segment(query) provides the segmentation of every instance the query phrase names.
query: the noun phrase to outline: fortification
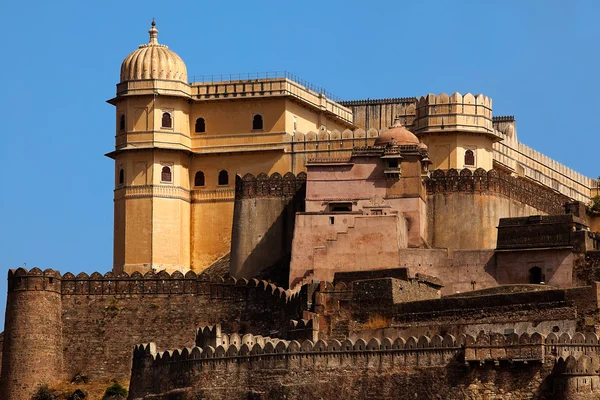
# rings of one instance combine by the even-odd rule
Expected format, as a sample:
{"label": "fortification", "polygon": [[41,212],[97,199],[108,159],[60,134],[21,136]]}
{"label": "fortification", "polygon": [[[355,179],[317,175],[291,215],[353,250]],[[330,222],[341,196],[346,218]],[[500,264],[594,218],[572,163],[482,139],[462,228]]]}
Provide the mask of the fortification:
{"label": "fortification", "polygon": [[243,398],[254,395],[260,398],[299,398],[306,396],[343,399],[356,397],[356,393],[370,398],[486,398],[491,395],[500,396],[510,392],[514,398],[554,398],[567,399],[584,398],[600,391],[597,368],[600,364],[599,339],[595,333],[568,335],[528,333],[519,334],[481,333],[475,336],[467,334],[376,338],[349,340],[292,341],[246,335],[242,339],[238,334],[226,335],[214,346],[209,345],[158,352],[154,343],[134,347],[131,393],[133,399],[152,398],[165,399],[172,393],[203,395],[210,393],[212,398]]}
{"label": "fortification", "polygon": [[21,268],[8,271],[8,291],[2,361],[2,375],[0,381],[0,392],[6,400],[29,399],[39,384],[55,382],[64,378],[63,361],[61,277],[56,271],[33,268],[29,272]]}
{"label": "fortification", "polygon": [[306,173],[301,173],[296,176],[291,173],[286,173],[283,177],[277,173],[273,173],[270,177],[265,174],[260,174],[256,177],[248,173],[242,178],[236,178],[236,199],[234,211],[234,223],[232,235],[231,260],[230,270],[233,276],[244,278],[250,278],[258,275],[264,270],[269,268],[281,270],[281,276],[275,281],[287,282],[288,278],[286,267],[289,263],[296,212],[304,210]]}

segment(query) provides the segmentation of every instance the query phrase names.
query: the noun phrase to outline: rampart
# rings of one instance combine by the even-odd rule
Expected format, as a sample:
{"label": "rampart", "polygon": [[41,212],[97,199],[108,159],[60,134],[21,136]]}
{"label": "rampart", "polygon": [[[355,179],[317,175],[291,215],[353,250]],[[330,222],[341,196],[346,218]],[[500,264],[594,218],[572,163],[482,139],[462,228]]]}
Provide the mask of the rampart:
{"label": "rampart", "polygon": [[[129,376],[131,364],[131,348],[137,341],[164,338],[182,347],[194,345],[191,339],[199,325],[221,322],[228,330],[268,336],[272,332],[280,336],[286,336],[290,320],[300,318],[307,307],[306,289],[286,290],[264,281],[237,279],[227,276],[217,280],[190,271],[184,275],[176,271],[171,275],[165,272],[116,276],[109,272],[103,275],[96,273],[89,276],[83,272],[76,276],[68,272],[61,276],[57,271],[33,269],[29,271],[21,268],[9,272],[9,288],[3,349],[1,386],[0,393],[8,394],[3,400],[20,400],[28,397],[38,384],[64,380],[70,381],[76,374],[81,373],[96,381],[114,379],[126,380]],[[158,339],[160,347],[168,344]]]}
{"label": "rampart", "polygon": [[[483,399],[492,394],[500,395],[510,391],[515,398],[524,398],[563,395],[561,386],[549,382],[578,367],[588,366],[587,374],[597,374],[588,367],[600,356],[598,335],[592,333],[569,335],[515,334],[483,333],[477,335],[401,337],[346,340],[290,341],[251,336],[235,337],[239,344],[234,344],[229,338],[214,346],[195,347],[159,352],[154,343],[135,346],[134,350],[130,398],[184,399],[186,395],[207,396],[214,399],[229,398],[295,398],[307,397],[340,398],[380,398],[421,399],[442,398],[451,399],[466,398]],[[553,371],[551,366],[558,357],[558,361]],[[588,361],[571,361],[583,358]]]}
{"label": "rampart", "polygon": [[288,281],[288,268],[291,252],[296,212],[304,211],[304,204],[306,189],[306,173],[301,173],[296,176],[291,173],[287,173],[282,177],[278,172],[268,176],[262,173],[256,177],[250,174],[236,180],[236,196],[233,222],[230,271],[234,276],[249,278],[258,275],[266,269],[271,269],[270,278],[282,285],[286,285]]}
{"label": "rampart", "polygon": [[496,247],[497,237],[497,225],[500,218],[547,214],[564,214],[564,205],[571,199],[535,183],[514,177],[495,169],[488,171],[479,168],[473,172],[467,169],[459,171],[451,169],[446,171],[440,170],[432,171],[427,181],[429,241],[433,246],[458,249],[492,249]]}

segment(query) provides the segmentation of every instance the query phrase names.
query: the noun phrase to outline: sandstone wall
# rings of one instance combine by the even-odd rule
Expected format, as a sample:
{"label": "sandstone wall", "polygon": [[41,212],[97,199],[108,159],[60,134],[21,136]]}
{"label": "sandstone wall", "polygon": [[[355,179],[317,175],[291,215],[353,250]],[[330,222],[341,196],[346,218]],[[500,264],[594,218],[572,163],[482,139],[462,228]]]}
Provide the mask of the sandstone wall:
{"label": "sandstone wall", "polygon": [[259,275],[265,269],[282,263],[287,267],[291,253],[292,242],[296,211],[304,211],[305,186],[306,174],[302,173],[297,177],[290,173],[282,176],[276,173],[270,176],[261,173],[257,178],[250,174],[236,180],[236,199],[234,209],[234,217],[231,246],[231,265],[230,270],[233,276],[249,278]]}
{"label": "sandstone wall", "polygon": [[429,242],[435,247],[458,249],[492,249],[496,247],[497,229],[499,218],[546,214],[564,214],[564,204],[570,199],[533,183],[522,180],[496,170],[486,171],[479,169],[472,173],[468,168],[461,171],[451,169],[446,172],[439,170],[433,171],[427,182]]}

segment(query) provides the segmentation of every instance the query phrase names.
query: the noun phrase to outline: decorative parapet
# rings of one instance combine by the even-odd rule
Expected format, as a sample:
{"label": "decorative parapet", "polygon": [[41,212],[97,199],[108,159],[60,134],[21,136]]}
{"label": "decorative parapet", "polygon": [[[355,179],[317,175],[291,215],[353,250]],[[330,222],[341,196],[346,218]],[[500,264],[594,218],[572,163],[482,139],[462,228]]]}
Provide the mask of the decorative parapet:
{"label": "decorative parapet", "polygon": [[564,214],[564,204],[571,200],[566,196],[562,195],[535,183],[514,177],[495,169],[488,171],[479,168],[473,172],[467,168],[459,172],[455,169],[433,171],[426,181],[427,190],[428,194],[461,192],[465,193],[496,193],[529,205],[543,212],[553,215]]}
{"label": "decorative parapet", "polygon": [[420,98],[416,107],[416,117],[412,128],[415,134],[419,135],[424,133],[460,131],[477,132],[485,134],[490,136],[496,140],[503,139],[494,131],[492,120],[492,100],[488,97],[481,94],[476,95],[455,93],[449,96],[445,92],[438,95],[429,94]]}
{"label": "decorative parapet", "polygon": [[183,200],[189,202],[190,200],[190,191],[180,186],[166,185],[141,185],[139,186],[127,186],[115,189],[115,201],[123,199],[159,198],[170,198]]}
{"label": "decorative parapet", "polygon": [[236,199],[255,198],[292,198],[298,193],[305,190],[306,178],[306,173],[302,172],[296,175],[288,171],[283,177],[278,173],[274,173],[270,176],[261,172],[257,177],[251,174],[246,174],[243,178],[236,177],[236,191],[235,195]]}
{"label": "decorative parapet", "polygon": [[221,189],[207,190],[203,189],[199,190],[191,190],[191,199],[192,203],[204,203],[227,202],[235,200],[235,189],[231,189]]}
{"label": "decorative parapet", "polygon": [[244,298],[250,289],[257,294],[263,294],[283,303],[300,300],[301,286],[292,290],[282,288],[263,280],[251,279],[236,279],[228,275],[213,280],[206,274],[197,274],[190,270],[184,275],[177,270],[171,274],[161,271],[157,273],[149,272],[143,275],[136,271],[130,275],[124,272],[116,275],[109,271],[103,275],[97,272],[89,275],[83,272],[76,276],[69,272],[61,276],[58,271],[48,269],[42,272],[39,268],[34,268],[29,271],[23,268],[8,272],[9,291],[29,290],[34,291],[54,291],[66,295],[126,295],[137,294],[141,295],[162,294],[201,295],[216,299],[233,299]]}
{"label": "decorative parapet", "polygon": [[391,104],[397,104],[401,103],[410,104],[415,104],[419,101],[417,97],[402,97],[400,98],[395,98],[373,99],[354,100],[344,101],[340,101],[339,103],[347,107],[353,106],[368,105]]}

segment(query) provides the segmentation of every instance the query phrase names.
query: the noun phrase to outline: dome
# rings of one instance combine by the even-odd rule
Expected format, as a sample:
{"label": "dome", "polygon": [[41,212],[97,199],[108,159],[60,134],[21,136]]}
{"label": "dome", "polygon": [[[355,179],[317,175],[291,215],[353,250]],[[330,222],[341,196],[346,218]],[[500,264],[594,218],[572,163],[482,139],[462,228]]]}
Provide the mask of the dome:
{"label": "dome", "polygon": [[400,145],[413,145],[421,143],[418,138],[401,124],[399,118],[396,118],[393,125],[386,131],[376,138],[374,145],[377,146],[384,146],[389,144]]}
{"label": "dome", "polygon": [[139,48],[126,57],[121,66],[120,78],[120,82],[135,80],[140,80],[157,79],[179,81],[187,83],[187,70],[185,64],[182,59],[165,45],[159,44],[157,39],[158,31],[155,27],[156,24],[153,19],[151,29],[148,31],[150,36],[148,44],[139,45]]}

